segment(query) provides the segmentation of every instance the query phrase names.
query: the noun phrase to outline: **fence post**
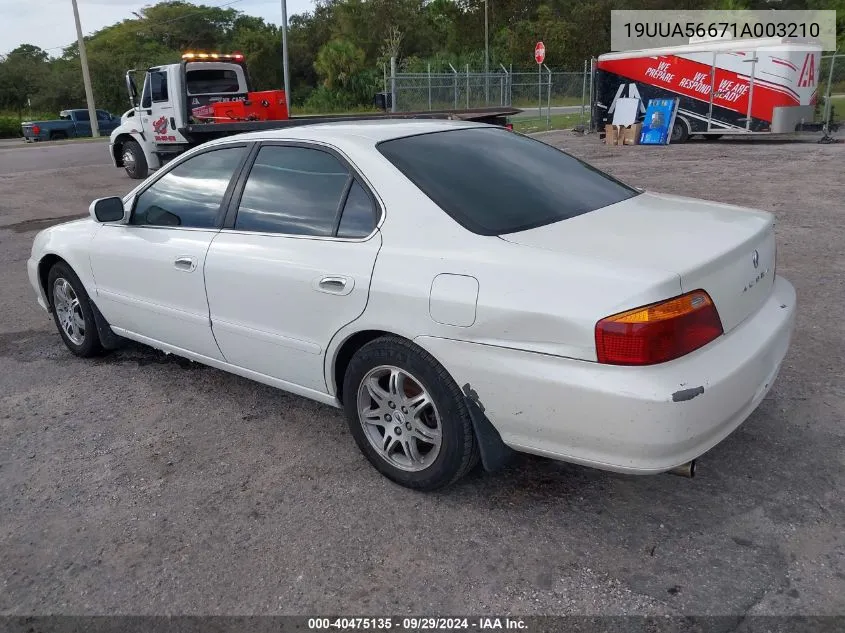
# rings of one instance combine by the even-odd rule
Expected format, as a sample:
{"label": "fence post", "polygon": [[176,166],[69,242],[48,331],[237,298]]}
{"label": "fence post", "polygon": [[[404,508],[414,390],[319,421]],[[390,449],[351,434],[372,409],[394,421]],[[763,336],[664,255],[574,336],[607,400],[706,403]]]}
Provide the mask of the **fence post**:
{"label": "fence post", "polygon": [[391,112],[394,113],[397,111],[396,68],[396,58],[392,56],[390,61],[391,69]]}
{"label": "fence post", "polygon": [[583,78],[582,95],[582,103],[581,108],[580,121],[582,125],[584,124],[585,110],[586,101],[587,79],[588,60],[585,59],[584,64]]}
{"label": "fence post", "polygon": [[831,57],[831,60],[827,85],[825,99],[824,121],[823,130],[824,137],[829,136],[829,127],[831,115],[831,104],[830,99],[834,65],[835,65],[838,49],[837,49]]}
{"label": "fence post", "polygon": [[588,105],[589,103],[589,129],[592,131],[594,127],[595,123],[592,118],[593,114],[594,92],[594,82],[596,59],[591,57],[590,64],[590,73],[589,96]]}
{"label": "fence post", "polygon": [[510,70],[509,69],[508,84],[508,101],[507,105],[512,106],[512,95],[513,67],[512,62],[509,66]]}
{"label": "fence post", "polygon": [[541,76],[542,68],[542,64],[538,64],[538,118],[542,118],[542,74]]}
{"label": "fence post", "polygon": [[469,67],[468,63],[466,66],[466,109],[469,109],[470,105],[470,88]]}
{"label": "fence post", "polygon": [[507,94],[505,86],[509,84],[509,74],[507,69],[500,62],[500,66],[504,74],[502,77],[502,96],[500,100],[501,101],[500,106],[509,105],[506,100]]}
{"label": "fence post", "polygon": [[432,95],[431,90],[432,92],[431,73],[431,65],[429,62],[428,67],[428,108],[430,112],[432,109]]}
{"label": "fence post", "polygon": [[458,86],[457,79],[458,75],[457,71],[451,63],[448,64],[453,73],[454,93],[454,109],[457,110],[458,94]]}
{"label": "fence post", "polygon": [[547,65],[543,64],[543,67],[549,72],[548,78],[547,101],[547,129],[550,129],[551,125],[551,120],[550,122],[551,114],[551,99],[552,77],[552,72]]}

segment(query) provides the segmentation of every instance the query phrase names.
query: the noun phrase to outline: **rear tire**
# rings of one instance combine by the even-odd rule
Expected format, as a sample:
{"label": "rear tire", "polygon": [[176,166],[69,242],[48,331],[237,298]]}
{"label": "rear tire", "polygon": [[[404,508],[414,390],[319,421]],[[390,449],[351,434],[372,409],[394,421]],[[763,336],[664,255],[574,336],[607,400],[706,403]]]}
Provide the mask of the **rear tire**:
{"label": "rear tire", "polygon": [[689,138],[690,132],[688,124],[682,118],[676,118],[671,132],[670,141],[671,144],[678,144],[686,142]]}
{"label": "rear tire", "polygon": [[121,149],[124,169],[131,179],[144,179],[149,175],[148,163],[141,147],[135,140],[128,140],[122,145]]}
{"label": "rear tire", "polygon": [[89,297],[78,277],[66,263],[58,262],[49,270],[47,289],[55,323],[62,339],[72,353],[81,357],[91,357],[101,354],[103,350]]}
{"label": "rear tire", "polygon": [[359,448],[375,468],[389,479],[405,487],[425,491],[431,491],[453,483],[465,475],[478,463],[479,453],[468,408],[459,387],[441,364],[423,349],[404,339],[391,335],[372,340],[355,353],[346,370],[343,389],[345,411],[350,430]]}

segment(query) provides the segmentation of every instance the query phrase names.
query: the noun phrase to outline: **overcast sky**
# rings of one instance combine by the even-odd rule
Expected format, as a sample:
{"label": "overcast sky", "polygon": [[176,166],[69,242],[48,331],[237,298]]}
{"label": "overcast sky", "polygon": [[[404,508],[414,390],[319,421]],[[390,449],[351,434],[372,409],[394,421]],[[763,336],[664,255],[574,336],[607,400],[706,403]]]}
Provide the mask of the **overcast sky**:
{"label": "overcast sky", "polygon": [[[6,53],[23,43],[31,43],[48,50],[51,55],[61,55],[61,48],[75,41],[76,37],[71,0],[0,0],[0,54]],[[83,32],[87,35],[108,25],[133,17],[132,13],[156,1],[118,0],[78,0]],[[229,6],[250,15],[261,17],[267,22],[277,24],[281,23],[281,0],[204,0],[190,0],[195,4],[205,4],[211,6]],[[287,0],[288,16],[313,10],[313,0]]]}

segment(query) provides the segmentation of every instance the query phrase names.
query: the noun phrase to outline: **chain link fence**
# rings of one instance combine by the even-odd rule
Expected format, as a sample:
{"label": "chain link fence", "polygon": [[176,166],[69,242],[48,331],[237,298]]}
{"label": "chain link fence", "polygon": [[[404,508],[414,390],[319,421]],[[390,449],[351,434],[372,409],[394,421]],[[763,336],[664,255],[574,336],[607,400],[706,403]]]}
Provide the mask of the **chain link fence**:
{"label": "chain link fence", "polygon": [[816,118],[830,127],[832,125],[842,126],[845,122],[845,54],[822,55],[820,63],[818,88],[817,109]]}
{"label": "chain link fence", "polygon": [[[592,75],[590,61],[585,61],[583,71],[566,71],[551,69],[544,64],[535,72],[516,71],[502,65],[488,73],[476,72],[470,67],[456,68],[450,65],[447,70],[420,72],[390,72],[390,68],[384,67],[384,93],[392,93],[392,112],[415,112],[512,106],[524,110],[518,118],[523,124],[537,128],[553,127],[552,117],[560,117],[568,124],[580,123],[589,127],[591,115]],[[818,75],[817,109],[814,119],[834,128],[845,124],[845,54],[822,55]]]}
{"label": "chain link fence", "polygon": [[555,70],[542,65],[537,72],[514,71],[503,66],[488,73],[474,71],[468,66],[459,69],[450,65],[448,70],[431,71],[420,73],[401,72],[391,73],[389,68],[384,68],[384,91],[392,95],[391,110],[395,112],[414,112],[512,106],[526,111],[519,117],[521,121],[544,120],[550,126],[552,116],[564,115],[584,124],[589,120],[591,79],[590,63],[585,61],[584,70],[575,72]]}

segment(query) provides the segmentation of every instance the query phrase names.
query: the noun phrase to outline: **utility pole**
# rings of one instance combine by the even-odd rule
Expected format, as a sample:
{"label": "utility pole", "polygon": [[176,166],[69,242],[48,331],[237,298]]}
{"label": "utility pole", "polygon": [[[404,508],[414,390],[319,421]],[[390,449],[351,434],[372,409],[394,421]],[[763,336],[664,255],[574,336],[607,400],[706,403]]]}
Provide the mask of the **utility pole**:
{"label": "utility pole", "polygon": [[288,22],[287,13],[286,0],[281,0],[282,22],[282,46],[283,68],[283,81],[286,104],[286,108],[290,117],[290,95],[289,72],[287,34]]}
{"label": "utility pole", "polygon": [[99,129],[90,76],[87,58],[77,2],[77,0],[71,0],[73,9],[78,40],[79,55],[82,68],[84,86],[92,133],[92,137],[99,137]]}
{"label": "utility pole", "polygon": [[485,78],[485,105],[489,107],[489,37],[488,14],[488,0],[484,0],[485,33],[485,62],[484,66]]}

